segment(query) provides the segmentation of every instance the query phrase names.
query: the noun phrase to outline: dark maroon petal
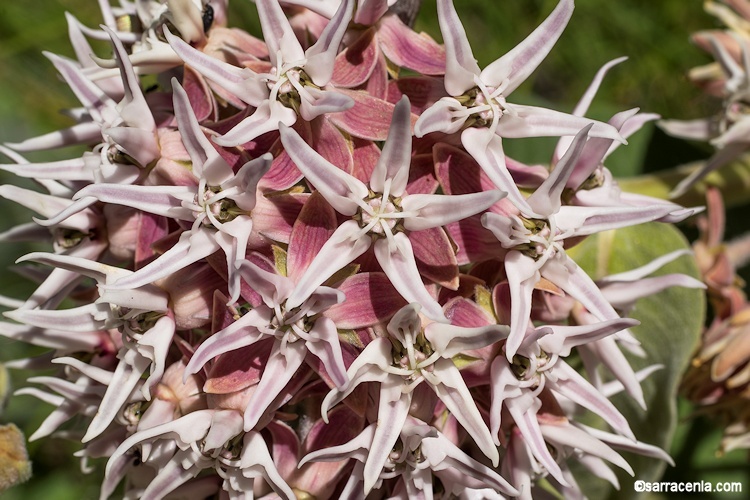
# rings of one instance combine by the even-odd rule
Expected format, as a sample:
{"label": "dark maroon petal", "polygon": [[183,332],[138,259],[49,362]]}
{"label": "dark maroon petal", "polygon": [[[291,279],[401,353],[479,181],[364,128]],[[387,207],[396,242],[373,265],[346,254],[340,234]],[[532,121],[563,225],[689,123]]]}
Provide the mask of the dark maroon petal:
{"label": "dark maroon petal", "polygon": [[212,92],[206,83],[205,79],[188,66],[184,66],[184,75],[182,85],[186,92],[192,108],[198,122],[209,120],[213,121],[217,119],[215,99]]}
{"label": "dark maroon petal", "polygon": [[265,429],[271,434],[272,446],[272,454],[277,470],[282,477],[289,477],[296,472],[298,460],[297,456],[300,456],[300,443],[294,430],[286,424],[278,420],[273,420]]}
{"label": "dark maroon petal", "polygon": [[474,276],[460,273],[459,276],[459,286],[456,291],[441,287],[438,298],[438,302],[444,304],[457,297],[468,298],[472,297],[475,294],[476,286],[486,286],[484,280]]}
{"label": "dark maroon petal", "polygon": [[[386,101],[372,96],[364,92],[345,89],[336,89],[339,93],[349,96],[355,101],[355,105],[349,110],[329,115],[332,123],[355,137],[377,141],[384,141],[387,137],[394,109],[394,105]],[[416,116],[412,116],[412,127],[416,120]]]}
{"label": "dark maroon petal", "polygon": [[222,330],[235,321],[234,312],[227,307],[229,299],[225,293],[223,293],[219,290],[215,290],[213,296],[213,302],[211,332],[212,334]]}
{"label": "dark maroon petal", "polygon": [[331,236],[337,226],[336,216],[333,209],[319,193],[315,192],[308,199],[295,222],[291,232],[287,257],[287,276],[296,282],[309,266],[324,244]]}
{"label": "dark maroon petal", "polygon": [[[361,431],[365,420],[344,405],[340,405],[328,413],[329,424],[325,424],[322,420],[317,420],[305,438],[303,453],[299,456],[318,450],[344,444],[355,438]],[[346,459],[333,462],[308,462],[295,472],[288,482],[298,489],[312,495],[316,498],[332,498],[333,490],[350,464]]]}
{"label": "dark maroon petal", "polygon": [[[267,173],[262,177],[259,183],[260,189],[275,191],[282,191],[291,187],[302,179],[303,175],[297,168],[285,150],[278,135],[276,133],[276,139],[270,149],[274,157],[271,167]],[[298,120],[292,127],[304,140],[306,143],[311,144],[312,140],[312,134],[309,123],[303,120]]]}
{"label": "dark maroon petal", "polygon": [[449,236],[457,247],[456,256],[458,265],[463,265],[474,262],[479,262],[490,259],[502,257],[506,252],[495,236],[481,224],[481,215],[477,214],[457,222],[446,225],[445,228]]}
{"label": "dark maroon petal", "polygon": [[372,174],[380,156],[380,148],[373,142],[361,139],[353,138],[353,144],[354,148],[353,153],[353,163],[352,175],[363,183],[368,184]]}
{"label": "dark maroon petal", "polygon": [[387,100],[394,103],[398,101],[402,95],[407,95],[410,100],[412,113],[419,115],[441,98],[447,96],[442,79],[427,77],[410,76],[388,81],[388,89]]}
{"label": "dark maroon petal", "polygon": [[336,288],[345,293],[346,299],[343,303],[335,305],[327,310],[324,314],[335,322],[338,329],[358,329],[387,320],[407,303],[394,288],[385,274],[378,272],[360,273],[345,279]]}
{"label": "dark maroon petal", "polygon": [[409,233],[409,241],[411,242],[419,271],[422,276],[443,286],[453,289],[458,288],[458,267],[455,252],[450,240],[442,228],[433,228]]}
{"label": "dark maroon petal", "polygon": [[420,154],[412,157],[407,186],[406,190],[408,194],[431,194],[435,193],[439,185],[434,173],[435,171],[432,154]]}
{"label": "dark maroon petal", "polygon": [[312,145],[313,149],[329,162],[347,173],[352,173],[353,162],[351,150],[347,141],[338,129],[332,125],[328,117],[321,117],[311,123]]}
{"label": "dark maroon petal", "polygon": [[377,98],[386,100],[388,85],[388,72],[386,58],[380,53],[377,59],[376,64],[372,72],[363,89],[369,94]]}
{"label": "dark maroon petal", "polygon": [[258,383],[274,343],[274,338],[262,340],[252,345],[225,353],[216,360],[211,367],[208,379],[204,386],[204,391],[209,394],[228,394],[241,390]]}
{"label": "dark maroon petal", "polygon": [[168,235],[168,219],[162,216],[141,212],[138,217],[137,235],[135,253],[135,270],[139,269],[147,264],[154,259],[155,255],[153,244]]}
{"label": "dark maroon petal", "polygon": [[433,149],[433,153],[437,178],[446,194],[456,195],[473,193],[496,189],[479,165],[468,153],[456,147],[439,142]]}
{"label": "dark maroon petal", "polygon": [[[217,252],[205,258],[206,260],[216,273],[226,281],[228,281],[228,276],[226,258],[223,252]],[[240,295],[242,299],[252,306],[256,307],[263,303],[262,297],[243,280],[240,280]],[[228,300],[224,302],[224,307],[230,300]]]}
{"label": "dark maroon petal", "polygon": [[258,247],[262,249],[268,247],[268,239],[288,244],[292,227],[309,195],[304,193],[267,196],[259,196],[256,206],[253,210],[252,215],[254,226],[249,245],[254,248]]}
{"label": "dark maroon petal", "polygon": [[463,298],[456,298],[447,303],[444,308],[446,316],[453,325],[469,328],[483,327],[491,324],[495,324],[495,319],[485,310],[476,303],[470,300]]}
{"label": "dark maroon petal", "polygon": [[379,52],[376,41],[374,28],[371,28],[364,31],[354,42],[336,56],[333,75],[330,83],[337,87],[353,88],[364,84],[368,79],[372,73],[378,59]]}
{"label": "dark maroon petal", "polygon": [[381,49],[389,59],[399,66],[409,68],[425,75],[441,75],[445,73],[445,63],[446,59],[444,47],[439,44],[426,34],[422,33],[417,33],[407,26],[396,15],[390,15],[382,18],[379,24],[378,35]]}

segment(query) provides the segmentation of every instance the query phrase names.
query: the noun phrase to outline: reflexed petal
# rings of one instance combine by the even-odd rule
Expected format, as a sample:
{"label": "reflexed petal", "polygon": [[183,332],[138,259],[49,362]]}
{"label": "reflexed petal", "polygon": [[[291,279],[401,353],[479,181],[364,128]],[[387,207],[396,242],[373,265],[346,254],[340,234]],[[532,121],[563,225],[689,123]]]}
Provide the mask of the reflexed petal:
{"label": "reflexed petal", "polygon": [[437,9],[439,23],[445,46],[446,65],[445,74],[445,86],[448,93],[454,96],[458,96],[475,86],[474,78],[480,74],[480,70],[476,60],[473,55],[466,33],[453,5],[453,0],[438,0]]}
{"label": "reflexed petal", "polygon": [[[287,63],[301,61],[306,57],[303,50],[278,1],[274,0],[257,0],[256,4],[263,34],[263,38],[268,46],[269,57],[272,65],[278,68]],[[276,59],[281,55],[281,60]]]}
{"label": "reflexed petal", "polygon": [[380,193],[384,193],[386,182],[390,181],[390,194],[395,197],[401,197],[406,187],[410,171],[412,137],[410,115],[410,106],[408,97],[404,96],[395,106],[391,123],[387,138],[381,154],[370,179],[370,186],[373,191]]}
{"label": "reflexed petal", "polygon": [[387,137],[393,112],[394,105],[386,101],[373,96],[363,91],[350,90],[341,88],[336,91],[353,99],[355,106],[341,113],[335,113],[329,117],[331,122],[346,132],[356,137],[373,141],[384,141]]}
{"label": "reflexed petal", "polygon": [[378,44],[376,43],[375,30],[371,28],[362,33],[355,41],[338,54],[335,61],[334,72],[331,82],[332,85],[339,87],[353,88],[363,84],[369,79],[376,65],[379,53]]}
{"label": "reflexed petal", "polygon": [[510,361],[516,353],[524,338],[530,320],[532,292],[536,284],[541,277],[539,270],[540,266],[532,259],[516,251],[511,251],[506,255],[505,266],[508,282],[511,293],[511,306],[510,331],[506,345],[506,357]]}
{"label": "reflexed petal", "polygon": [[374,486],[384,468],[388,456],[392,451],[398,439],[408,415],[412,397],[411,392],[402,393],[403,382],[398,376],[382,381],[380,388],[380,398],[378,410],[378,421],[368,453],[364,468],[364,494],[368,494]]}
{"label": "reflexed petal", "polygon": [[327,373],[338,387],[342,388],[348,380],[336,326],[332,320],[326,317],[320,317],[316,321],[309,333],[311,339],[305,342],[308,350],[322,361]]}
{"label": "reflexed petal", "polygon": [[470,392],[452,360],[440,358],[434,363],[432,372],[422,372],[425,379],[448,409],[472,438],[479,448],[492,462],[496,468],[499,462],[499,454],[488,428],[483,419]]}
{"label": "reflexed petal", "polygon": [[172,83],[174,110],[182,141],[192,161],[192,170],[196,177],[206,179],[209,186],[217,186],[234,176],[232,169],[218,153],[205,136],[195,116],[185,91],[174,77]]}
{"label": "reflexed petal", "polygon": [[325,316],[332,319],[339,329],[357,329],[372,325],[388,319],[407,303],[397,292],[385,274],[378,272],[359,273],[347,278],[336,287],[346,295],[346,301],[333,306],[324,312]]}
{"label": "reflexed petal", "polygon": [[334,211],[319,192],[315,192],[308,199],[295,222],[290,237],[286,260],[287,276],[295,283],[299,280],[326,242],[330,239],[337,226],[336,216]]}
{"label": "reflexed petal", "polygon": [[574,0],[560,0],[557,6],[549,16],[525,39],[510,51],[484,69],[481,74],[481,80],[486,84],[493,87],[499,87],[507,78],[508,84],[504,91],[505,95],[509,94],[528,78],[528,77],[548,54],[566,27],[574,8]]}
{"label": "reflexed petal", "polygon": [[268,326],[273,311],[263,307],[258,307],[251,310],[226,328],[214,334],[201,344],[193,355],[184,371],[184,380],[190,375],[196,373],[210,360],[221,354],[250,345],[261,339],[264,335],[256,328]]}
{"label": "reflexed petal", "polygon": [[441,307],[425,288],[417,268],[412,247],[407,236],[403,233],[398,233],[393,238],[394,245],[392,249],[387,239],[377,240],[374,245],[375,256],[394,287],[409,303],[416,302],[422,306],[424,314],[435,321],[447,322]]}
{"label": "reflexed petal", "polygon": [[183,61],[207,79],[218,84],[251,106],[257,107],[268,98],[269,90],[265,82],[254,72],[247,68],[238,68],[206,54],[192,47],[181,39],[173,35],[165,28],[165,35],[172,48]]}
{"label": "reflexed petal", "polygon": [[459,286],[459,271],[455,248],[455,244],[442,228],[432,228],[409,233],[409,238],[417,265],[418,270],[423,278],[450,290],[457,290]]}
{"label": "reflexed petal", "polygon": [[488,209],[492,205],[506,196],[505,192],[497,190],[461,195],[442,195],[420,194],[407,195],[402,200],[402,209],[406,212],[414,212],[414,215],[404,218],[404,227],[409,230],[416,231],[442,226],[468,217]]}
{"label": "reflexed petal", "polygon": [[354,8],[354,0],[342,0],[338,9],[319,37],[315,44],[305,51],[306,62],[304,67],[305,71],[311,78],[314,84],[320,87],[327,85],[331,79],[334,69],[335,58],[339,51],[339,47],[350,22]]}
{"label": "reflexed petal", "polygon": [[277,101],[273,102],[266,100],[261,103],[256,110],[224,135],[213,139],[214,143],[224,146],[232,147],[247,143],[268,132],[278,130],[280,123],[289,126],[293,125],[296,121],[297,115],[293,110],[284,106]]}
{"label": "reflexed petal", "polygon": [[287,308],[293,308],[302,304],[316,288],[334,274],[366,251],[371,246],[371,237],[367,234],[361,235],[361,229],[356,221],[351,220],[342,224],[322,247],[305,272],[299,279],[294,290],[287,300]]}
{"label": "reflexed petal", "polygon": [[306,345],[301,342],[288,343],[282,346],[282,340],[276,339],[270,355],[264,366],[263,374],[245,409],[244,418],[244,429],[248,431],[254,428],[268,410],[276,410],[270,406],[283,390],[302,364],[307,353]]}
{"label": "reflexed petal", "polygon": [[464,351],[479,349],[500,341],[508,337],[509,327],[504,325],[490,325],[473,328],[467,328],[441,323],[430,323],[425,329],[425,336],[435,350],[444,358],[450,358]]}
{"label": "reflexed petal", "polygon": [[353,199],[364,199],[369,193],[367,186],[363,183],[330,163],[313,150],[295,131],[286,127],[280,127],[281,139],[287,152],[297,166],[307,179],[326,199],[340,214],[350,216],[355,214],[359,206]]}

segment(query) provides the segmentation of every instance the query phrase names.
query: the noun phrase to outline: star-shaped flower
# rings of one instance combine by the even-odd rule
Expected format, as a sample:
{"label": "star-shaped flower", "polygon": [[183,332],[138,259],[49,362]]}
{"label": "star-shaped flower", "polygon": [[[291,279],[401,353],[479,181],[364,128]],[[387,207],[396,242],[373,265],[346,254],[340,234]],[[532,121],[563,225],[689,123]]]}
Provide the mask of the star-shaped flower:
{"label": "star-shaped flower", "polygon": [[378,382],[380,386],[378,421],[364,469],[365,490],[369,491],[377,479],[388,455],[394,446],[409,415],[413,391],[424,382],[432,389],[450,412],[465,429],[485,455],[496,465],[500,457],[488,429],[458,369],[451,358],[462,352],[487,346],[507,337],[508,327],[500,325],[491,325],[475,328],[467,328],[433,322],[423,326],[419,305],[411,304],[401,309],[388,324],[389,337],[380,337],[370,342],[347,370],[349,380],[342,388],[332,390],[324,399],[321,410],[324,418],[331,407],[344,399],[359,385],[366,382]]}
{"label": "star-shaped flower", "polygon": [[287,127],[281,126],[281,139],[289,155],[308,180],[338,213],[352,218],[341,224],[310,264],[310,270],[288,299],[291,307],[299,305],[302,298],[340,269],[351,262],[373,245],[376,258],[396,289],[407,301],[420,303],[429,318],[445,322],[441,307],[425,288],[417,268],[410,238],[419,238],[419,230],[438,227],[483,211],[505,195],[500,190],[454,196],[406,193],[411,157],[410,107],[408,98],[403,97],[395,107],[390,131],[381,155],[367,185],[328,162],[305,143],[297,133]]}

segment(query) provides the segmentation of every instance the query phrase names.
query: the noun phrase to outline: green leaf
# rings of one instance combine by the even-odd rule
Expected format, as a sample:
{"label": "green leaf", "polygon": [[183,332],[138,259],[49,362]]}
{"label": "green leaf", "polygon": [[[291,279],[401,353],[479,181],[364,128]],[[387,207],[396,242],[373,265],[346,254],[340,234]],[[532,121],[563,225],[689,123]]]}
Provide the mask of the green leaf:
{"label": "green leaf", "polygon": [[[703,290],[673,287],[658,294],[639,300],[630,315],[642,323],[632,330],[647,353],[646,359],[629,356],[633,368],[637,370],[653,364],[663,364],[664,368],[651,375],[642,385],[648,409],[644,412],[631,398],[623,393],[611,399],[627,418],[637,438],[641,441],[669,450],[677,423],[677,391],[682,376],[696,347],[703,327],[706,307]],[[567,253],[595,279],[636,268],[672,251],[689,247],[685,237],[674,227],[666,224],[650,223],[634,227],[602,233],[589,238]],[[655,481],[661,477],[667,464],[657,460],[626,453],[622,454],[635,470],[634,479],[620,470],[616,470],[620,483],[620,491],[616,491],[607,483],[582,470],[575,476],[589,498],[632,498],[636,496],[633,486],[634,480]],[[653,274],[681,273],[700,278],[694,258],[683,256]]]}

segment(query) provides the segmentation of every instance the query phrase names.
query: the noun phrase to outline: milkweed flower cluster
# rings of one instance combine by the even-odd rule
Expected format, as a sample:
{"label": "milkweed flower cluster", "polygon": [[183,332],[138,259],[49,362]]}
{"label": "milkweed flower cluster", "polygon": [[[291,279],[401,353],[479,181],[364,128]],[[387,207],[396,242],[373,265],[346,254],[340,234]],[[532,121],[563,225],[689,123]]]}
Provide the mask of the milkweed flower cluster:
{"label": "milkweed flower cluster", "polygon": [[683,378],[682,389],[686,396],[700,406],[700,410],[722,422],[723,434],[719,448],[721,452],[750,448],[750,349],[747,344],[750,337],[750,304],[743,289],[744,283],[735,272],[750,260],[750,240],[747,235],[730,241],[724,241],[725,221],[724,205],[719,191],[711,187],[707,192],[707,215],[698,219],[702,237],[693,244],[696,257],[707,291],[713,314],[713,318],[703,333],[701,341],[690,368]]}
{"label": "milkweed flower cluster", "polygon": [[[633,473],[618,449],[670,460],[662,450],[640,441],[609,397],[621,390],[645,407],[640,381],[656,367],[634,373],[622,351],[645,354],[629,329],[638,323],[626,317],[637,299],[670,286],[703,287],[702,283],[682,275],[649,276],[682,253],[668,254],[641,268],[593,281],[565,251],[591,234],[650,221],[678,222],[694,212],[671,203],[621,192],[603,161],[654,115],[627,110],[602,123],[585,116],[603,77],[619,59],[604,66],[572,113],[513,103],[511,96],[551,50],[573,14],[573,0],[561,0],[544,22],[515,48],[483,69],[479,68],[452,0],[436,2],[443,44],[412,30],[388,9],[395,0],[256,0],[263,40],[227,25],[225,0],[149,1],[102,6],[104,25],[92,29],[67,16],[75,58],[46,54],[80,102],[69,128],[1,147],[9,161],[0,168],[36,182],[37,190],[0,185],[0,196],[32,209],[39,217],[2,234],[3,241],[47,241],[51,250],[22,256],[22,271],[40,284],[27,300],[8,299],[0,334],[50,349],[43,357],[11,361],[10,367],[50,371],[19,391],[55,407],[31,439],[56,436],[79,440],[84,467],[97,458],[106,461],[101,498],[123,490],[126,497],[161,498],[171,493],[198,499],[219,493],[228,498],[451,498],[532,497],[538,489],[553,487],[567,498],[582,495],[569,466],[575,461],[617,487],[612,465]],[[536,136],[560,137],[548,168],[505,158],[503,141]],[[83,156],[44,163],[28,162],[23,153],[76,145],[88,147]],[[91,56],[90,39],[109,42],[112,58]],[[582,411],[598,415],[605,422],[599,430],[579,422]],[[573,368],[572,357],[583,361],[583,374]]]}
{"label": "milkweed flower cluster", "polygon": [[702,166],[678,184],[671,195],[679,197],[708,174],[731,162],[750,149],[750,116],[747,111],[750,104],[750,1],[746,0],[705,1],[705,9],[725,25],[726,29],[701,31],[692,35],[692,41],[716,59],[714,63],[694,68],[689,72],[688,77],[708,94],[723,99],[721,110],[714,116],[685,121],[679,120],[663,120],[660,125],[669,134],[685,139],[710,142],[716,149],[714,155]]}

